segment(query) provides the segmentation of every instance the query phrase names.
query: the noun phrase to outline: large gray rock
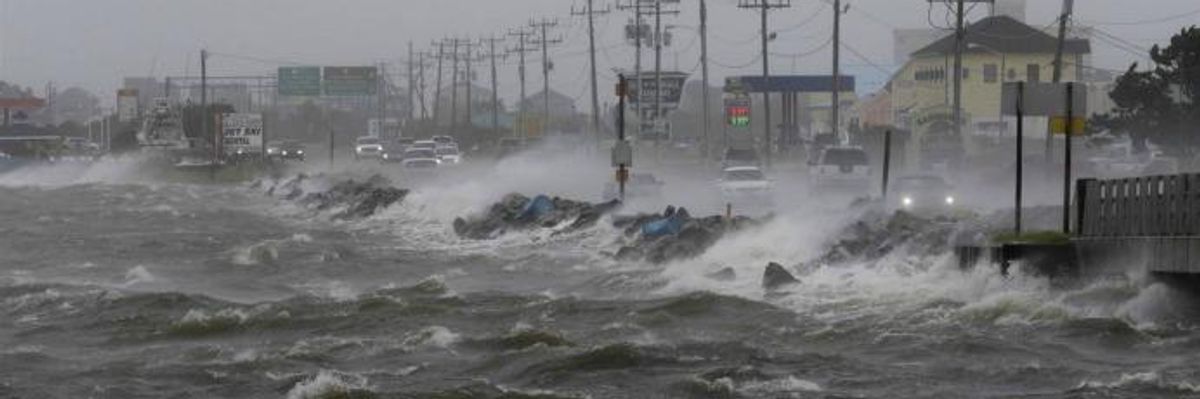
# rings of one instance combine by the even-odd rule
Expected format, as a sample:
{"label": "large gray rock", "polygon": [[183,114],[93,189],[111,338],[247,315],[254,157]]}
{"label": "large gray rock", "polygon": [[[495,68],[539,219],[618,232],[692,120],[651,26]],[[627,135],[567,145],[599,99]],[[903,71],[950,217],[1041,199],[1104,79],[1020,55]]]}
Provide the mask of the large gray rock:
{"label": "large gray rock", "polygon": [[[721,216],[712,216],[701,218],[692,218],[684,208],[668,208],[663,214],[643,215],[621,218],[614,222],[616,227],[624,229],[626,240],[616,255],[618,259],[626,260],[645,261],[657,264],[694,258],[701,255],[727,235],[751,227],[758,226],[762,222],[746,217],[738,217],[727,219]],[[678,233],[655,236],[642,235],[642,226],[673,215],[681,219],[682,223]]]}
{"label": "large gray rock", "polygon": [[871,261],[880,259],[899,248],[904,248],[910,253],[916,255],[935,255],[949,250],[951,236],[955,234],[957,224],[955,220],[944,217],[922,217],[903,211],[898,211],[891,214],[869,213],[841,230],[832,241],[826,251],[812,261],[816,265],[827,265],[856,260]]}
{"label": "large gray rock", "polygon": [[[378,175],[373,176],[365,181],[345,180],[336,183],[326,190],[306,193],[304,183],[312,178],[304,174],[300,174],[293,178],[272,184],[265,192],[270,196],[280,195],[283,200],[294,201],[319,211],[338,210],[333,216],[334,219],[346,220],[367,218],[388,207],[403,200],[410,191],[393,187],[388,180]],[[264,185],[259,183],[257,187],[261,189]]]}
{"label": "large gray rock", "polygon": [[781,265],[774,262],[770,262],[764,271],[762,285],[766,290],[770,291],[780,289],[787,286],[800,283],[798,280]]}
{"label": "large gray rock", "polygon": [[494,239],[511,231],[541,228],[551,228],[571,223],[557,232],[559,234],[584,229],[595,225],[603,216],[619,207],[620,203],[616,201],[594,204],[555,197],[550,200],[551,206],[549,211],[541,214],[525,214],[525,209],[532,199],[523,195],[514,193],[506,196],[500,201],[494,204],[484,214],[467,217],[456,218],[453,223],[454,232],[461,238],[480,240]]}
{"label": "large gray rock", "polygon": [[[678,208],[671,206],[660,214],[644,214],[613,217],[613,226],[623,231],[623,237],[618,240],[614,257],[621,260],[640,261],[660,263],[697,257],[729,233],[759,225],[759,221],[745,217],[726,218],[719,216],[693,218],[685,208]],[[517,194],[510,194],[482,214],[466,218],[456,218],[453,223],[454,233],[463,238],[480,240],[493,239],[511,231],[545,228],[559,228],[554,234],[561,234],[594,226],[604,215],[614,212],[621,204],[617,201],[594,204],[553,197],[551,210],[532,217],[525,210],[533,199]],[[669,218],[673,221],[671,227],[651,234],[644,234],[642,227]]]}

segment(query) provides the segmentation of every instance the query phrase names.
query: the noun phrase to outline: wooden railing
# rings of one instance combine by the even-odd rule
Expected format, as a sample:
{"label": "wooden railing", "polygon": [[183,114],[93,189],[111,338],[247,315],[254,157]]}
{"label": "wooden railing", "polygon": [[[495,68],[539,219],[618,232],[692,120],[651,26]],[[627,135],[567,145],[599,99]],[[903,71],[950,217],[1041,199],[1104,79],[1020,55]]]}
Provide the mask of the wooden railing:
{"label": "wooden railing", "polygon": [[1082,179],[1076,182],[1077,225],[1078,237],[1200,237],[1200,174],[1183,174],[1179,175],[1155,176],[1110,180]]}

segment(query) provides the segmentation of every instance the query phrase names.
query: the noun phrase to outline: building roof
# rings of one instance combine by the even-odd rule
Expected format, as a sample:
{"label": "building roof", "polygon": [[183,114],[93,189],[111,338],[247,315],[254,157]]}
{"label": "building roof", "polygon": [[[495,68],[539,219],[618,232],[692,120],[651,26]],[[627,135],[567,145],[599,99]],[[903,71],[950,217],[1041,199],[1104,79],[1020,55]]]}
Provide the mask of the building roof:
{"label": "building roof", "polygon": [[[985,52],[992,51],[1005,53],[1044,54],[1056,52],[1057,39],[1049,34],[1007,16],[993,16],[981,20],[965,28],[965,47],[969,50],[973,47],[982,47],[981,51]],[[953,53],[955,46],[955,37],[952,33],[913,53],[913,57],[948,54]],[[1064,46],[1064,54],[1083,54],[1090,53],[1090,42],[1085,39],[1068,39]]]}

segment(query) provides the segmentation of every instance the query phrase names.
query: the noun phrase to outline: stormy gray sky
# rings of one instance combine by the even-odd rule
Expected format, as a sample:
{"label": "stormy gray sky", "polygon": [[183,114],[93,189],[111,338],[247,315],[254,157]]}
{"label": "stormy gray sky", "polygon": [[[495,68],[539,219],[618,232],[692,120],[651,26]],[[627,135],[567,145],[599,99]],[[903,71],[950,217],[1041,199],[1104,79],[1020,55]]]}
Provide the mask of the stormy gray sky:
{"label": "stormy gray sky", "polygon": [[[123,76],[196,74],[199,49],[206,48],[216,54],[210,61],[211,74],[271,74],[280,64],[345,65],[402,62],[409,40],[420,50],[430,49],[429,41],[448,36],[478,38],[525,25],[532,18],[555,18],[559,23],[552,36],[564,39],[549,51],[557,66],[551,77],[554,89],[580,99],[586,98],[586,24],[582,18],[569,16],[571,5],[582,6],[582,0],[0,0],[0,79],[40,89],[49,80],[61,87],[80,86],[98,93],[108,104]],[[1195,0],[1078,0],[1076,22],[1095,26],[1127,43],[1107,39],[1093,42],[1096,66],[1121,70],[1136,58],[1129,47],[1149,48],[1152,43],[1163,42],[1185,25],[1200,24],[1200,4]],[[893,69],[891,31],[896,28],[917,28],[946,23],[944,6],[935,5],[931,14],[926,0],[846,0],[852,7],[844,19],[844,73],[858,75],[860,92],[879,86]],[[771,12],[771,30],[779,33],[779,39],[772,43],[772,69],[780,73],[828,73],[830,67],[829,31],[832,24],[831,0],[793,0],[793,8]],[[735,7],[738,0],[710,0],[712,77],[758,73],[758,14]],[[621,39],[622,26],[632,15],[626,11],[615,11],[597,20],[599,61],[606,98],[613,68],[631,68],[634,50]],[[676,25],[674,47],[664,50],[664,66],[698,73],[697,0],[683,0],[679,16],[664,17],[664,23]],[[1062,3],[1057,0],[1028,0],[1028,23],[1037,26],[1051,25]],[[501,93],[510,100],[516,97],[514,56],[501,63]],[[538,54],[530,57],[530,93],[541,89]],[[977,18],[985,15],[982,5],[972,14]],[[477,84],[489,84],[484,73]],[[612,0],[597,0],[598,5],[612,4]]]}

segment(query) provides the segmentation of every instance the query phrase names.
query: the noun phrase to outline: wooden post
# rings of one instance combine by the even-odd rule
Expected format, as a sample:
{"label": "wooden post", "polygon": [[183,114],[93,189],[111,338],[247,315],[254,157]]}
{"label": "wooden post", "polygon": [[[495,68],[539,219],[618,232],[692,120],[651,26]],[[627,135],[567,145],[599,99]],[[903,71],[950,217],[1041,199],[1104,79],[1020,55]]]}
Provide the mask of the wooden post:
{"label": "wooden post", "polygon": [[1063,221],[1062,230],[1064,234],[1071,234],[1071,229],[1070,223],[1072,168],[1072,138],[1074,131],[1073,127],[1074,111],[1073,107],[1074,97],[1074,83],[1069,81],[1066,85],[1066,113],[1064,149],[1063,215]]}
{"label": "wooden post", "polygon": [[884,140],[882,172],[882,197],[886,203],[888,196],[888,188],[890,180],[891,153],[892,137],[892,130],[889,129],[885,131]]}
{"label": "wooden post", "polygon": [[1023,155],[1024,151],[1023,142],[1023,120],[1024,112],[1023,108],[1024,82],[1017,82],[1016,127],[1015,185],[1014,224],[1014,232],[1019,236],[1022,230],[1023,184]]}

